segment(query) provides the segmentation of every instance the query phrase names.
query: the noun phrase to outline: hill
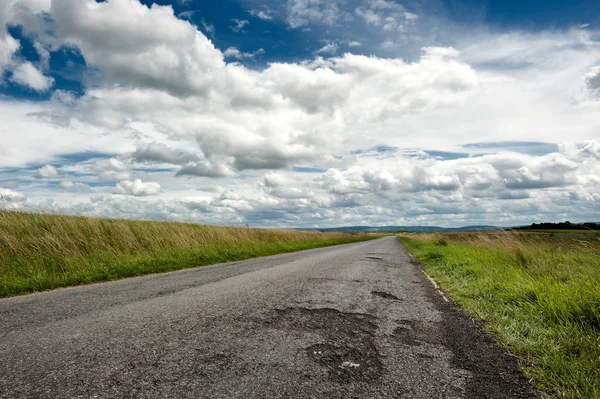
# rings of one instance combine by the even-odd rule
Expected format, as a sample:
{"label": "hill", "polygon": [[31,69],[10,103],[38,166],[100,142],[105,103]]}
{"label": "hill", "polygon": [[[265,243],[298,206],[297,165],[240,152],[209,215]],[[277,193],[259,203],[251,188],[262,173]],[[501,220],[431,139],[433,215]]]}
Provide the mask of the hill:
{"label": "hill", "polygon": [[331,228],[308,229],[311,230],[317,230],[323,232],[351,232],[374,233],[384,233],[407,232],[445,232],[468,231],[479,231],[502,230],[506,228],[502,227],[485,225],[473,225],[471,226],[467,226],[456,228],[447,228],[436,226],[347,226]]}

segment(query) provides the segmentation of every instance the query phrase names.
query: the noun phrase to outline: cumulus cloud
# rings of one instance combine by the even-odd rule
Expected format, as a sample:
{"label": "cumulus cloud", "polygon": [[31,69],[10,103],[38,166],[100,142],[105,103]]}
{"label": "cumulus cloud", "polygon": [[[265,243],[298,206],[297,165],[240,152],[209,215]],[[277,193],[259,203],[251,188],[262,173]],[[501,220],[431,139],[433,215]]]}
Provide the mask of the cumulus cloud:
{"label": "cumulus cloud", "polygon": [[228,168],[222,165],[214,165],[207,161],[192,163],[183,166],[176,174],[176,176],[188,176],[207,177],[211,177],[215,178],[231,176],[236,174]]}
{"label": "cumulus cloud", "polygon": [[126,85],[139,85],[164,90],[175,95],[189,95],[192,91],[199,92],[206,91],[214,80],[209,74],[212,67],[223,67],[223,56],[202,33],[197,31],[193,25],[188,22],[175,18],[172,6],[161,6],[154,4],[150,9],[136,1],[115,1],[98,3],[92,0],[73,2],[69,0],[57,0],[52,2],[50,14],[58,26],[58,34],[62,40],[81,49],[86,61],[102,70],[107,80]]}
{"label": "cumulus cloud", "polygon": [[[94,187],[101,195],[90,201],[87,193],[75,194],[71,212],[115,216],[125,213],[142,217],[175,218],[224,223],[256,223],[286,225],[318,225],[402,222],[448,224],[489,220],[508,223],[522,213],[538,218],[570,212],[593,216],[599,179],[598,137],[600,105],[598,98],[598,42],[592,29],[557,32],[482,34],[451,46],[423,48],[420,56],[405,59],[397,56],[408,40],[403,29],[425,23],[426,16],[411,14],[395,1],[377,0],[362,1],[358,9],[348,2],[312,0],[289,0],[281,10],[260,9],[249,14],[267,20],[283,15],[292,28],[320,25],[330,28],[354,18],[362,28],[385,32],[374,45],[371,36],[352,33],[332,40],[312,58],[296,62],[274,62],[253,70],[238,61],[259,56],[233,47],[220,51],[207,36],[215,33],[208,24],[200,31],[188,21],[177,18],[170,6],[146,6],[136,1],[54,0],[26,15],[43,14],[53,30],[45,35],[46,24],[27,23],[31,38],[40,43],[39,55],[66,45],[78,50],[97,76],[81,96],[55,91],[51,100],[32,103],[0,99],[3,145],[0,149],[0,165],[18,168],[50,160],[77,159],[90,150],[102,154],[60,168],[78,183],[65,182],[56,189],[76,190],[75,185],[112,181],[111,185]],[[9,71],[22,64],[15,56],[19,44],[3,30],[0,36],[0,61]],[[508,141],[523,140],[548,144],[541,153],[526,145],[493,146],[499,137]],[[26,23],[0,10],[0,26]],[[367,55],[336,54],[343,45]],[[215,178],[229,190],[206,189],[213,182]],[[377,45],[385,49],[387,58],[375,55]],[[134,197],[159,194],[155,202]],[[566,136],[575,143],[557,146]],[[43,61],[36,64],[38,73],[45,69]]]}
{"label": "cumulus cloud", "polygon": [[4,206],[11,202],[20,202],[25,201],[25,197],[23,193],[18,192],[8,188],[0,188],[0,205]]}
{"label": "cumulus cloud", "polygon": [[506,225],[517,224],[521,221],[541,221],[571,212],[576,208],[578,213],[594,220],[598,199],[597,188],[600,184],[600,160],[597,142],[564,144],[555,152],[543,155],[531,155],[509,152],[446,160],[427,156],[419,157],[407,156],[397,153],[393,156],[379,159],[367,152],[359,155],[357,164],[349,168],[333,168],[321,173],[296,173],[292,171],[271,171],[264,174],[258,184],[259,190],[254,189],[255,180],[231,182],[232,186],[219,194],[210,190],[201,195],[190,192],[186,195],[177,194],[174,201],[139,202],[105,197],[70,208],[72,212],[95,212],[95,214],[117,216],[122,212],[135,217],[170,219],[183,215],[188,220],[289,226],[301,226],[353,224],[423,224],[454,225],[466,222]]}
{"label": "cumulus cloud", "polygon": [[3,38],[0,34],[0,74],[2,74],[12,61],[13,56],[20,47],[20,43],[11,36],[5,33]]}
{"label": "cumulus cloud", "polygon": [[153,196],[158,195],[161,191],[161,187],[159,183],[153,182],[143,182],[139,178],[132,181],[128,180],[118,182],[114,188],[112,192],[116,194],[138,196],[136,197]]}
{"label": "cumulus cloud", "polygon": [[137,146],[136,150],[133,154],[133,159],[138,162],[150,162],[167,163],[177,165],[181,165],[199,161],[199,157],[197,155],[193,154],[178,152],[161,143],[149,143],[147,144],[141,144]]}
{"label": "cumulus cloud", "polygon": [[116,158],[109,158],[107,159],[99,159],[92,165],[88,168],[93,172],[97,172],[99,180],[104,181],[113,181],[130,180],[132,176],[130,171],[129,166],[122,161]]}
{"label": "cumulus cloud", "polygon": [[70,181],[64,181],[59,184],[60,189],[66,191],[88,191],[91,189],[89,185],[83,183],[79,183]]}
{"label": "cumulus cloud", "polygon": [[56,167],[55,167],[51,165],[45,165],[39,169],[35,172],[34,177],[37,179],[54,179],[59,177],[58,171],[57,171]]}
{"label": "cumulus cloud", "polygon": [[16,83],[22,85],[39,92],[44,92],[49,90],[52,86],[54,82],[54,78],[45,76],[29,62],[24,62],[14,69],[12,72],[11,80]]}
{"label": "cumulus cloud", "polygon": [[[15,68],[19,63],[13,58],[21,46],[20,42],[11,36],[7,29],[9,24],[18,24],[24,27],[26,31],[36,31],[42,23],[39,17],[50,8],[50,0],[5,0],[0,3],[0,79],[5,70]],[[19,80],[29,78],[29,82],[39,84],[41,80],[29,67],[25,66],[20,69],[17,74]],[[40,44],[36,41],[35,48],[44,51]],[[16,81],[20,84],[22,82]]]}
{"label": "cumulus cloud", "polygon": [[585,77],[584,81],[587,89],[591,95],[597,98],[600,98],[600,66],[595,66]]}
{"label": "cumulus cloud", "polygon": [[314,196],[314,192],[308,188],[303,186],[299,181],[290,178],[276,172],[270,172],[264,176],[263,184],[266,193],[275,197],[287,199],[293,199],[310,198]]}

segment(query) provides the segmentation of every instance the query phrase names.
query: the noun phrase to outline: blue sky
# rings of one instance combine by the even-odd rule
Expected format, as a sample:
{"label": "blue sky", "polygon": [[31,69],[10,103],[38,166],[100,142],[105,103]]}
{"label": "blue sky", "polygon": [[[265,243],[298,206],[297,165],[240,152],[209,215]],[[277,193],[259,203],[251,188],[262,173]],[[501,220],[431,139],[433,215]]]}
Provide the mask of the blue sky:
{"label": "blue sky", "polygon": [[[161,1],[143,0],[143,4],[150,6],[155,3],[172,7],[175,14],[192,22],[222,50],[233,47],[249,53],[262,48],[266,52],[259,56],[239,60],[250,68],[263,69],[271,62],[295,62],[309,58],[324,45],[325,41],[335,42],[345,37],[360,37],[364,33],[364,23],[356,20],[335,26],[321,25],[292,28],[286,23],[286,9],[288,5],[285,1],[261,2],[246,0],[224,0],[216,2],[208,2],[200,0],[181,1]],[[591,27],[596,27],[600,18],[600,3],[592,0],[566,1],[557,0],[525,2],[516,0],[411,1],[401,2],[407,11],[422,14],[424,18],[443,20],[449,25],[454,25],[463,31],[460,36],[483,28],[498,32],[509,31],[515,29],[533,32],[567,29],[587,24]],[[85,60],[75,48],[64,48],[51,54],[48,72],[55,80],[54,89],[71,91],[80,94],[84,92]],[[50,92],[35,92],[8,80],[0,89],[0,94],[13,97],[40,100],[49,98]],[[32,62],[39,62],[40,58],[27,35],[23,34],[22,25],[9,27],[9,33],[20,41],[21,47],[19,55]],[[339,52],[350,51],[360,54],[386,56],[384,52],[376,48],[356,48],[340,45]],[[441,28],[438,36],[434,35],[429,43],[419,43],[419,45],[437,45],[441,42],[452,43],[458,37],[445,37]],[[408,59],[418,57],[420,48],[415,49],[408,43],[396,53]],[[248,11],[269,11],[272,19],[264,20]],[[240,28],[235,27],[239,24],[234,20],[247,22]],[[207,31],[207,26],[214,27],[214,33]],[[346,3],[360,4],[360,0]],[[356,29],[348,29],[349,25]]]}
{"label": "blue sky", "polygon": [[544,2],[453,0],[303,0],[265,1],[243,0],[206,1],[72,0],[9,0],[0,5],[0,185],[4,207],[108,217],[131,217],[196,221],[205,223],[300,227],[370,224],[416,224],[454,226],[483,223],[505,225],[566,219],[584,221],[600,221],[597,203],[600,199],[600,129],[600,4],[596,1]]}

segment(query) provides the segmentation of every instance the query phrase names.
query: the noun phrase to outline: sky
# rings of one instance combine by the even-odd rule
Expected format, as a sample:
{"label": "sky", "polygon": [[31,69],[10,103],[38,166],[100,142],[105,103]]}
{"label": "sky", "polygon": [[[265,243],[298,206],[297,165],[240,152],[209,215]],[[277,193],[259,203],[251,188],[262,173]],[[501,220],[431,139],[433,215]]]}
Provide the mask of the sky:
{"label": "sky", "polygon": [[0,5],[0,207],[5,209],[115,218],[167,220],[213,224],[311,228],[356,225],[512,226],[545,221],[600,221],[600,3],[596,0],[551,1],[483,0],[221,0],[216,2],[201,0],[1,0]]}

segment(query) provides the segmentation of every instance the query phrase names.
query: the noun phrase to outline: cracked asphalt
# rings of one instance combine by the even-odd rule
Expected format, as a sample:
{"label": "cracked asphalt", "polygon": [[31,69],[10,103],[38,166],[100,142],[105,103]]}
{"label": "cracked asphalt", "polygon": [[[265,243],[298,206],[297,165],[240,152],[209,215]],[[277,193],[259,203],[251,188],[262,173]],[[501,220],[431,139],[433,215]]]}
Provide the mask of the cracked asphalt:
{"label": "cracked asphalt", "polygon": [[515,358],[507,355],[453,303],[444,302],[394,236],[371,241],[236,262],[0,300],[0,398],[535,398],[536,392],[520,372]]}

